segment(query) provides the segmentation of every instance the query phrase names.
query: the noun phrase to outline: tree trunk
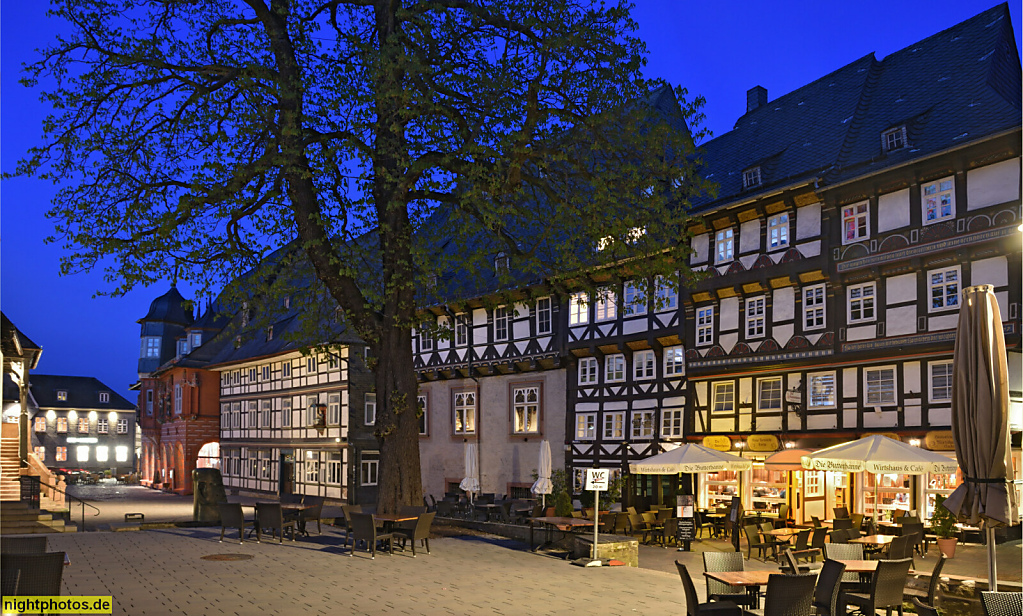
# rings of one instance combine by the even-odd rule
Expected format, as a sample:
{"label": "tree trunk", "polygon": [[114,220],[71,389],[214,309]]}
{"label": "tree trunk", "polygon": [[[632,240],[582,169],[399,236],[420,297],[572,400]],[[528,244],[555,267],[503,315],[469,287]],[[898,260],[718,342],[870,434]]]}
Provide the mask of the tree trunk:
{"label": "tree trunk", "polygon": [[378,512],[396,514],[402,505],[422,505],[423,497],[419,451],[418,388],[414,371],[411,332],[408,328],[392,327],[383,332],[375,377],[377,396],[377,438],[380,445],[380,465],[378,481]]}

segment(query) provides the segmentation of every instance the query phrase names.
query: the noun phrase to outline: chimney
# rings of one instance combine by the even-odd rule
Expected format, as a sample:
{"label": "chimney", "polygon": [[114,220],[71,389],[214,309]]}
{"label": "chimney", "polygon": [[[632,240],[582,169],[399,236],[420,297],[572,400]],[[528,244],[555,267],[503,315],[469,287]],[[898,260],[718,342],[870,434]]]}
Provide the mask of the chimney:
{"label": "chimney", "polygon": [[747,91],[747,113],[767,103],[767,90],[761,86],[755,86]]}

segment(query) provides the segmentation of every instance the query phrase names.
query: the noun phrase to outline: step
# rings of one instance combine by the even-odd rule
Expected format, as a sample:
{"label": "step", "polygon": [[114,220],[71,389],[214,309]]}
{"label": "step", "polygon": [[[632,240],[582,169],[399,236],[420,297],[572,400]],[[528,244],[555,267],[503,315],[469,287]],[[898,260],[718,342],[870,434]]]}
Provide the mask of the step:
{"label": "step", "polygon": [[46,521],[54,520],[52,513],[40,511],[41,512],[24,512],[10,513],[4,510],[0,510],[0,523],[5,524],[10,521],[29,521],[33,520]]}
{"label": "step", "polygon": [[42,533],[55,533],[64,532],[65,525],[63,520],[49,521],[26,521],[10,522],[4,521],[0,526],[0,534],[19,534]]}

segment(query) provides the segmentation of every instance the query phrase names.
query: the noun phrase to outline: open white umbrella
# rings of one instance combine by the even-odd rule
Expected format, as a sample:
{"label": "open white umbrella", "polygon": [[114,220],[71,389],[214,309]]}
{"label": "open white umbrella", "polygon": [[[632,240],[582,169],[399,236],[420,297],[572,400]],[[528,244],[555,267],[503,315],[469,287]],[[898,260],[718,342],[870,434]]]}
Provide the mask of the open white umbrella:
{"label": "open white umbrella", "polygon": [[552,457],[549,442],[545,439],[540,442],[540,447],[538,471],[538,478],[531,487],[531,493],[542,495],[542,507],[545,507],[545,496],[553,491],[553,485],[551,480],[552,468]]}
{"label": "open white umbrella", "polygon": [[733,471],[743,471],[752,469],[752,462],[734,455],[705,447],[694,443],[690,443],[640,461],[629,463],[630,472],[636,474],[647,474],[670,475],[682,473],[702,473],[728,470]]}
{"label": "open white umbrella", "polygon": [[469,493],[470,502],[472,502],[474,494],[480,492],[480,486],[476,448],[475,443],[467,443],[464,452],[465,476],[458,486],[463,490]]}
{"label": "open white umbrella", "polygon": [[944,502],[945,509],[974,525],[982,521],[987,535],[989,590],[997,591],[994,526],[1015,524],[1016,514],[1015,491],[1006,484],[1011,465],[1008,423],[1009,392],[1006,353],[1000,312],[992,285],[980,285],[965,289],[958,322],[953,363],[952,406],[952,432],[957,456],[963,470],[964,480]]}

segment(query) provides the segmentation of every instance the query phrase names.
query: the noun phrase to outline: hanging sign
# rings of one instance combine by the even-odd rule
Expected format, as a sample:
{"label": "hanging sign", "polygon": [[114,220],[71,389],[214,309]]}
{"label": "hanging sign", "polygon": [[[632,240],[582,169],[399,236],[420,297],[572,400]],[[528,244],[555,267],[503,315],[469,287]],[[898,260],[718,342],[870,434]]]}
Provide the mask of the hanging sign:
{"label": "hanging sign", "polygon": [[931,431],[925,434],[925,445],[928,450],[939,451],[952,451],[956,448],[951,431]]}
{"label": "hanging sign", "polygon": [[749,450],[758,452],[775,451],[779,450],[779,442],[777,437],[773,435],[763,434],[752,434],[747,439],[747,445]]}
{"label": "hanging sign", "polygon": [[708,435],[703,438],[702,446],[712,449],[725,452],[730,451],[732,447],[731,440],[728,436],[720,435]]}

